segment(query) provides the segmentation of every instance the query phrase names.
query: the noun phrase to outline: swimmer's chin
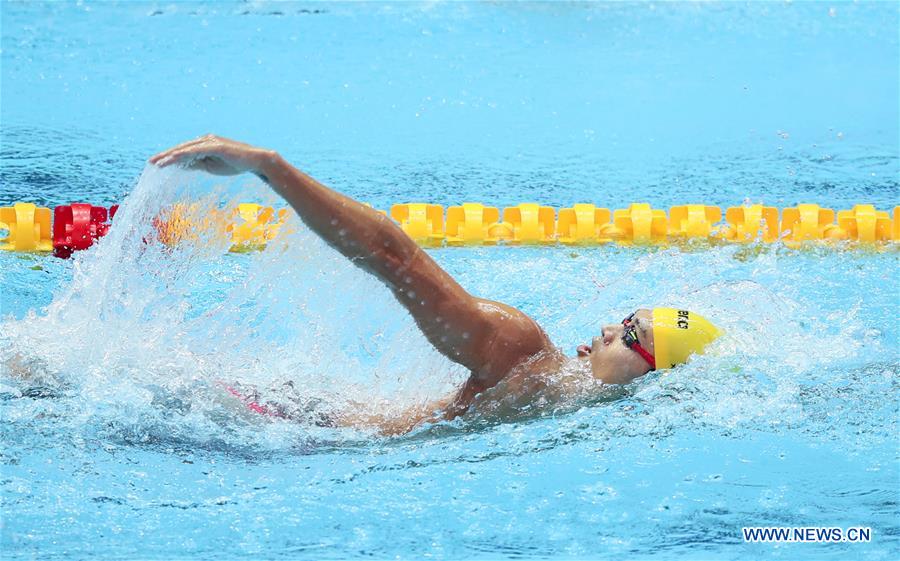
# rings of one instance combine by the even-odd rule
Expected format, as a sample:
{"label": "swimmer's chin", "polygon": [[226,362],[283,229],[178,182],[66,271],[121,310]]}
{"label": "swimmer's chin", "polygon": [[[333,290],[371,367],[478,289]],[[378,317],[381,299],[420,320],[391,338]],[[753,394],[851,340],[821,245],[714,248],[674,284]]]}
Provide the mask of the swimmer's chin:
{"label": "swimmer's chin", "polygon": [[[594,372],[589,347],[583,345],[578,348],[576,356],[567,357],[567,362],[560,375],[567,371],[580,376],[591,381],[596,384],[601,384],[604,386],[627,386],[643,379],[650,372],[634,376],[623,375],[615,372],[611,372],[603,374],[598,374]],[[582,349],[582,347],[587,347],[587,349]]]}

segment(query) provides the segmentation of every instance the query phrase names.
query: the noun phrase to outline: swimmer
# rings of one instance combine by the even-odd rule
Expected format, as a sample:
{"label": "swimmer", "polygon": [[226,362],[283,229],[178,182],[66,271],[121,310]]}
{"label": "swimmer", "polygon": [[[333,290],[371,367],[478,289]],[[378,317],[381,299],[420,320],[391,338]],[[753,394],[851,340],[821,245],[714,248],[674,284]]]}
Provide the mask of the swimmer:
{"label": "swimmer", "polygon": [[[692,354],[699,353],[721,332],[700,314],[667,308],[639,309],[620,322],[605,326],[589,345],[580,345],[573,357],[556,348],[539,324],[519,310],[506,304],[480,298],[468,293],[388,217],[327,187],[291,165],[276,152],[208,134],[152,156],[149,162],[161,167],[176,165],[220,175],[255,174],[290,204],[310,230],[352,262],[384,283],[414,319],[418,327],[438,352],[469,370],[470,376],[455,393],[424,406],[413,408],[396,417],[352,412],[336,415],[334,425],[375,428],[385,435],[403,434],[425,423],[454,419],[474,409],[490,408],[486,401],[510,400],[524,405],[543,391],[560,371],[579,371],[607,384],[625,384],[655,369],[667,369],[687,361]],[[563,399],[567,389],[558,387],[554,395]]]}

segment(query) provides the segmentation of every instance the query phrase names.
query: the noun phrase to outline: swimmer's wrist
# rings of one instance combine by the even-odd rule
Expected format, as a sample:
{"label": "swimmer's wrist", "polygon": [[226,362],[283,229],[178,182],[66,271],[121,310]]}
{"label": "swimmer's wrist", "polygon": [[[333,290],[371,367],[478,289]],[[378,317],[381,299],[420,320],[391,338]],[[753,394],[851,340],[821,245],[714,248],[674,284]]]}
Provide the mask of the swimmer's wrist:
{"label": "swimmer's wrist", "polygon": [[255,175],[267,184],[271,185],[271,179],[277,172],[279,168],[283,168],[286,162],[277,151],[273,150],[260,149],[256,159],[255,165],[251,171]]}

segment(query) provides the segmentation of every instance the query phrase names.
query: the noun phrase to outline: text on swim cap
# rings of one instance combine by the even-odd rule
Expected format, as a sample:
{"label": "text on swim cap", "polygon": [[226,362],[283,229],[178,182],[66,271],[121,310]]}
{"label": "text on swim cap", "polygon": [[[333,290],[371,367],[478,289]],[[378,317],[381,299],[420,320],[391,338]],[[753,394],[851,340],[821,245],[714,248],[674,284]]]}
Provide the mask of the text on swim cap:
{"label": "text on swim cap", "polygon": [[685,310],[677,310],[677,327],[681,329],[688,329],[689,312]]}

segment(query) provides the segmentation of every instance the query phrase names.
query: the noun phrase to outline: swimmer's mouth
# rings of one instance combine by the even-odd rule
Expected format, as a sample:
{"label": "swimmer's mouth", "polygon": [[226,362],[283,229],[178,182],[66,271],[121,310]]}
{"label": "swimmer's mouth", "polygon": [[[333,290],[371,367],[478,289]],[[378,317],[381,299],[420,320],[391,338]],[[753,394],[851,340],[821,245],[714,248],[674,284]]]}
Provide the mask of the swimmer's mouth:
{"label": "swimmer's mouth", "polygon": [[591,346],[585,345],[579,345],[577,348],[577,355],[580,357],[585,357],[589,356],[592,350]]}

